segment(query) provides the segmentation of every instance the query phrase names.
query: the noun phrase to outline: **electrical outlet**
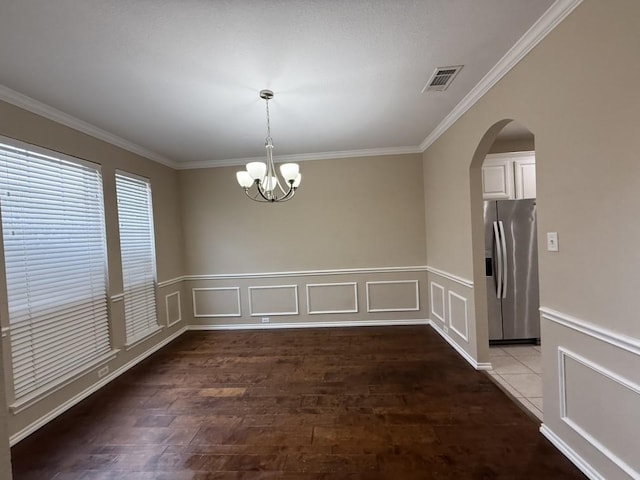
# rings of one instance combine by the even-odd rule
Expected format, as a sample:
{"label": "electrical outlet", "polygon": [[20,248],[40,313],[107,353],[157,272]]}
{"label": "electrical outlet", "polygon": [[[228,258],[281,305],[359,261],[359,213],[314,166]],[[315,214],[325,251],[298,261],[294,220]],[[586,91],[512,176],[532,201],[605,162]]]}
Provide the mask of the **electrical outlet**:
{"label": "electrical outlet", "polygon": [[101,378],[108,374],[109,372],[109,366],[105,366],[98,371],[98,377]]}
{"label": "electrical outlet", "polygon": [[262,317],[261,319],[261,323],[265,324],[270,323],[270,318],[268,317]]}

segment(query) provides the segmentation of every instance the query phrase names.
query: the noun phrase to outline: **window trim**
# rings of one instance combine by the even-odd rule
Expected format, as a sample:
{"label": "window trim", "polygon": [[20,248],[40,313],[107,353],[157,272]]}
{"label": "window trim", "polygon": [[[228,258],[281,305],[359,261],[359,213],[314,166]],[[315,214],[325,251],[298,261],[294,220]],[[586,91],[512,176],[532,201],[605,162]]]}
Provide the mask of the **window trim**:
{"label": "window trim", "polygon": [[151,232],[150,239],[150,249],[153,254],[152,268],[153,272],[153,283],[154,299],[155,319],[156,325],[146,331],[141,335],[133,338],[129,338],[127,330],[126,305],[126,294],[124,286],[125,279],[124,270],[124,265],[122,259],[122,234],[119,230],[119,238],[121,269],[122,276],[123,290],[121,294],[122,298],[124,314],[125,340],[124,347],[125,351],[129,351],[158,333],[164,329],[164,325],[159,322],[158,311],[158,299],[159,291],[157,273],[157,259],[155,223],[154,215],[152,183],[150,178],[120,169],[115,169],[114,177],[114,181],[116,192],[116,206],[118,222],[118,226],[120,230],[120,210],[118,206],[117,181],[118,176],[135,180],[145,183],[147,185],[149,194],[149,219]]}
{"label": "window trim", "polygon": [[[99,174],[102,206],[102,221],[104,272],[106,311],[106,318],[108,330],[108,342],[110,350],[101,355],[55,379],[48,384],[35,389],[19,398],[15,398],[14,375],[11,334],[13,330],[9,313],[8,291],[6,267],[6,258],[4,254],[4,245],[2,245],[2,254],[0,260],[0,286],[5,295],[6,299],[0,310],[0,329],[5,355],[8,360],[4,365],[8,398],[10,399],[9,410],[13,415],[17,414],[67,386],[80,378],[89,374],[100,365],[115,359],[120,350],[113,348],[113,340],[111,316],[108,245],[105,212],[105,200],[104,181],[101,164],[55,150],[26,142],[10,137],[0,135],[0,142],[15,149],[51,158],[52,161],[61,160],[95,170]],[[2,234],[2,222],[0,218],[0,234]]]}

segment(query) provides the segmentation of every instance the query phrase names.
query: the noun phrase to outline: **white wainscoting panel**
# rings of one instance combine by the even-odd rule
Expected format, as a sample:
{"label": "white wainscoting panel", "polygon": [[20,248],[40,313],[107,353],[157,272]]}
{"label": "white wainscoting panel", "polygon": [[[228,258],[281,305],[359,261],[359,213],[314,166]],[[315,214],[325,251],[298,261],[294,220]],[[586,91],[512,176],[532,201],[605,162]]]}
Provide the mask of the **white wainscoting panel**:
{"label": "white wainscoting panel", "polygon": [[248,287],[250,312],[250,316],[268,316],[272,315],[276,316],[285,315],[299,315],[298,292],[298,285],[270,285],[268,286],[252,286]]}
{"label": "white wainscoting panel", "polygon": [[367,313],[382,312],[420,311],[419,286],[419,280],[395,280],[393,281],[376,281],[366,282],[366,287]]}
{"label": "white wainscoting panel", "polygon": [[240,287],[204,287],[202,288],[192,288],[193,309],[194,317],[242,317],[240,299]]}
{"label": "white wainscoting panel", "polygon": [[174,325],[182,320],[181,303],[181,296],[180,291],[176,291],[169,294],[165,295],[165,302],[167,321],[167,326],[170,327]]}
{"label": "white wainscoting panel", "polygon": [[354,313],[358,313],[358,293],[357,282],[346,282],[342,283],[306,284],[307,306],[307,314],[331,314]]}
{"label": "white wainscoting panel", "polygon": [[468,323],[468,316],[467,299],[464,297],[450,290],[448,292],[448,301],[449,327],[466,342],[469,342],[468,335],[469,326]]}
{"label": "white wainscoting panel", "polygon": [[[638,429],[628,429],[629,425],[640,426],[640,385],[633,382],[590,360],[563,347],[558,347],[558,354],[560,385],[560,417],[569,427],[632,478],[640,478],[640,457],[637,450],[638,444]],[[602,401],[601,408],[594,412],[594,398],[584,395],[584,385],[589,385],[590,390],[599,392]]]}
{"label": "white wainscoting panel", "polygon": [[[444,324],[446,322],[445,305],[445,288],[439,284],[432,281],[430,284],[431,312],[434,317],[439,320]],[[438,293],[435,293],[437,289]]]}

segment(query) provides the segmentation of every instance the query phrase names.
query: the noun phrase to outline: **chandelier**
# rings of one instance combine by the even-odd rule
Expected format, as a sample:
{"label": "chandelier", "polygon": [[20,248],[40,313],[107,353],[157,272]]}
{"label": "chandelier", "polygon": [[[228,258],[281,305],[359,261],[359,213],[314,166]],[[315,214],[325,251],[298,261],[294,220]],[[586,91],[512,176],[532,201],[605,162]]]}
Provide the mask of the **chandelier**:
{"label": "chandelier", "polygon": [[267,128],[267,136],[265,142],[265,147],[267,151],[267,162],[251,162],[246,164],[246,171],[237,171],[236,176],[238,182],[250,199],[259,202],[283,202],[292,198],[301,182],[298,163],[285,163],[280,166],[280,172],[284,181],[285,188],[283,188],[275,168],[273,160],[273,144],[270,131],[269,100],[275,96],[271,90],[260,90],[260,97],[265,100],[266,106]]}

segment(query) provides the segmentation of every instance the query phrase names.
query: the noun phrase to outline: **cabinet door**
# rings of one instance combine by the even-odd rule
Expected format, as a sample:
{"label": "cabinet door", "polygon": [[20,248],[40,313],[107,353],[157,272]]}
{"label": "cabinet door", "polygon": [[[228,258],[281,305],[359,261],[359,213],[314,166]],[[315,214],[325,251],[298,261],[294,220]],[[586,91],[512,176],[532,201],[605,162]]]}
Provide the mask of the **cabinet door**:
{"label": "cabinet door", "polygon": [[513,161],[508,159],[491,159],[487,158],[484,163],[482,169],[483,199],[488,200],[514,199],[513,185],[514,183],[513,174]]}
{"label": "cabinet door", "polygon": [[518,199],[536,199],[536,172],[535,157],[531,158],[521,159],[516,159],[514,162],[515,178],[515,197]]}

